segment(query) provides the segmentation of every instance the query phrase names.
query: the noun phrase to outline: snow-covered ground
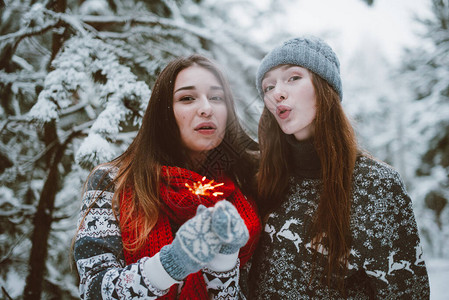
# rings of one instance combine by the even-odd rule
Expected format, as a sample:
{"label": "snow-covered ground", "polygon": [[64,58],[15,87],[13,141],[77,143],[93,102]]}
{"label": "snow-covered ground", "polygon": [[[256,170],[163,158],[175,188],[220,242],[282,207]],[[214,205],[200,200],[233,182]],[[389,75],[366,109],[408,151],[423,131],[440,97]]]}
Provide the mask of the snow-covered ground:
{"label": "snow-covered ground", "polygon": [[428,270],[430,282],[431,293],[430,300],[449,300],[449,259],[442,260],[444,259],[427,259],[426,263]]}

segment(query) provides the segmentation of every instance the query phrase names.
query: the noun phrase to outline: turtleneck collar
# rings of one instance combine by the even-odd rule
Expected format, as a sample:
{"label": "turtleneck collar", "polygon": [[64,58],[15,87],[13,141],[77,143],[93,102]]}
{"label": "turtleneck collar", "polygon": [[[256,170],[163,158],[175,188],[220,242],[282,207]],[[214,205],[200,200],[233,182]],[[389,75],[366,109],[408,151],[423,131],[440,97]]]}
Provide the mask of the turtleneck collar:
{"label": "turtleneck collar", "polygon": [[310,139],[302,141],[297,141],[293,134],[286,137],[287,139],[290,150],[290,157],[292,162],[290,170],[292,175],[294,175],[305,178],[314,179],[319,179],[321,175],[321,164],[317,153],[313,143],[313,139]]}

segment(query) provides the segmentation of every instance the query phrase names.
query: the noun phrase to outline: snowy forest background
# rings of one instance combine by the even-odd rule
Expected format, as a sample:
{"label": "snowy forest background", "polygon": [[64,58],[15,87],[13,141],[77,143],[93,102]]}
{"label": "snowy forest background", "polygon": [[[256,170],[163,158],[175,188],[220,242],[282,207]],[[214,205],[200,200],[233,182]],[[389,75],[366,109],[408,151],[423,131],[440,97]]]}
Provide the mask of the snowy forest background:
{"label": "snowy forest background", "polygon": [[[255,30],[269,27],[271,21],[279,23],[292,0],[266,0],[262,7],[253,1],[215,0],[42,0],[0,0],[0,285],[3,299],[78,299],[76,268],[71,269],[68,255],[79,209],[82,185],[91,167],[111,159],[123,151],[135,135],[157,74],[173,57],[195,53],[201,53],[218,61],[226,70],[236,96],[239,115],[250,134],[255,138],[262,104],[254,86],[254,75],[259,61],[273,45],[293,35],[291,31],[278,31],[256,40]],[[415,21],[422,27],[416,47],[404,49],[398,63],[390,63],[375,44],[361,40],[357,51],[346,57],[342,66],[344,89],[344,105],[352,118],[361,144],[374,155],[392,165],[400,171],[412,197],[426,257],[430,263],[449,266],[449,149],[449,2],[444,0],[421,0],[428,2],[430,15]],[[376,1],[360,0],[365,5],[374,6]],[[440,277],[431,277],[431,284],[442,281]],[[321,37],[326,39],[331,33],[323,32]],[[295,34],[308,34],[296,29]]]}

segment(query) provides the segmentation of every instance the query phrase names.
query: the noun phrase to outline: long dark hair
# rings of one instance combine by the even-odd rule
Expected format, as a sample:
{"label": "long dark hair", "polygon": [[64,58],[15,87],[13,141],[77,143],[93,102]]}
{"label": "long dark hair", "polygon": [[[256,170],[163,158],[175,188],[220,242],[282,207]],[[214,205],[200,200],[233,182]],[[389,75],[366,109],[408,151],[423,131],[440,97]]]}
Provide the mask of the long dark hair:
{"label": "long dark hair", "polygon": [[[343,279],[346,272],[351,240],[350,223],[352,176],[358,151],[358,148],[354,131],[343,110],[339,96],[327,81],[310,71],[315,92],[317,105],[317,111],[314,123],[315,127],[313,141],[321,163],[321,177],[323,185],[321,191],[319,204],[312,224],[308,230],[308,234],[312,241],[312,246],[317,250],[323,242],[328,252],[328,260],[322,262],[326,270],[327,284],[331,285],[331,274],[337,275],[339,289],[343,289]],[[288,188],[289,166],[288,162],[289,152],[287,146],[287,136],[282,131],[273,115],[265,107],[259,125],[259,141],[261,153],[258,180],[259,208],[265,216],[284,201]],[[316,263],[316,254],[314,259]]]}
{"label": "long dark hair", "polygon": [[[198,55],[194,55],[187,57],[181,57],[174,60],[165,67],[158,77],[153,87],[150,100],[143,118],[142,124],[135,138],[126,151],[107,165],[119,168],[116,176],[113,181],[116,191],[113,197],[113,207],[118,207],[122,193],[131,187],[133,194],[133,201],[128,202],[132,205],[121,211],[120,224],[123,231],[139,231],[137,240],[123,245],[127,251],[135,251],[142,247],[149,233],[156,223],[160,211],[159,188],[161,166],[165,165],[181,167],[191,169],[201,169],[206,172],[210,171],[208,165],[216,162],[217,157],[222,159],[226,174],[231,177],[246,194],[252,195],[255,184],[255,175],[256,168],[254,156],[250,154],[250,150],[258,150],[258,145],[246,134],[237,118],[233,98],[229,84],[216,64],[204,56]],[[182,143],[179,129],[173,111],[173,94],[175,82],[179,72],[193,65],[197,65],[208,70],[214,74],[223,87],[227,112],[227,125],[225,135],[220,145],[209,152],[204,164],[200,166],[193,166]]]}

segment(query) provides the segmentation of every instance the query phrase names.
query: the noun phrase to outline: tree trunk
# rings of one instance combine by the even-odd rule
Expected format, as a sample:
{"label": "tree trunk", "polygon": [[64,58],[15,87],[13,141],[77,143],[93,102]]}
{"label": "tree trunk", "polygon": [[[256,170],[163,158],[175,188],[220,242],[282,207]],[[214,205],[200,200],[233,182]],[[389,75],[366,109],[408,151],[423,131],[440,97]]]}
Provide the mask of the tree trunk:
{"label": "tree trunk", "polygon": [[[29,261],[29,271],[24,292],[24,299],[40,299],[41,295],[45,269],[45,265],[47,254],[47,246],[49,234],[51,229],[52,217],[58,185],[59,175],[58,166],[61,161],[66,148],[66,144],[62,145],[58,143],[56,132],[56,124],[53,122],[46,127],[46,134],[52,135],[55,139],[51,142],[55,143],[54,148],[48,152],[52,154],[50,160],[48,176],[42,189],[36,213],[34,217],[33,224],[34,228],[31,241],[32,245]],[[46,161],[49,162],[49,156]]]}
{"label": "tree trunk", "polygon": [[[68,37],[68,33],[66,29],[62,34],[55,32],[53,33],[52,40],[52,50],[50,59],[48,63],[47,68],[49,71],[51,68],[51,64],[54,59],[62,47],[65,41]],[[47,4],[47,8],[53,10],[53,11],[62,13],[66,11],[67,5],[67,1],[65,0],[50,0]]]}
{"label": "tree trunk", "polygon": [[60,175],[58,167],[62,160],[66,150],[71,141],[82,132],[82,128],[72,131],[64,142],[61,144],[56,133],[56,122],[47,123],[46,134],[53,135],[56,140],[48,141],[53,147],[47,152],[53,154],[50,162],[48,175],[40,195],[38,206],[33,221],[33,232],[31,240],[32,244],[29,261],[29,270],[24,291],[24,300],[33,300],[40,299],[41,295],[45,272],[45,266],[48,250],[48,240],[53,220],[53,212],[55,205],[55,200],[59,187],[59,181]]}
{"label": "tree trunk", "polygon": [[[33,300],[41,298],[42,288],[45,272],[45,266],[48,250],[48,240],[51,229],[56,194],[58,190],[59,177],[60,177],[58,166],[62,159],[70,138],[62,145],[59,142],[56,126],[56,122],[53,121],[44,125],[44,140],[45,144],[49,149],[45,156],[46,163],[49,169],[48,176],[41,192],[37,209],[33,222],[32,246],[29,259],[29,271],[24,290],[24,300]],[[62,46],[64,40],[62,34],[53,33],[52,54],[47,68],[50,69],[51,63]],[[52,9],[56,12],[65,12],[67,5],[66,0],[50,0],[47,4],[47,9]]]}

